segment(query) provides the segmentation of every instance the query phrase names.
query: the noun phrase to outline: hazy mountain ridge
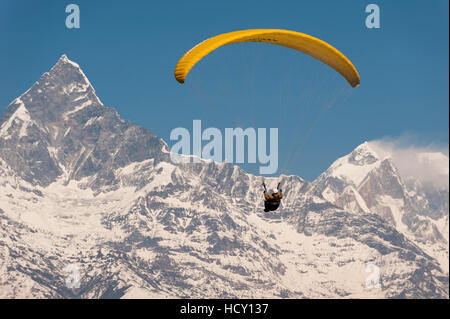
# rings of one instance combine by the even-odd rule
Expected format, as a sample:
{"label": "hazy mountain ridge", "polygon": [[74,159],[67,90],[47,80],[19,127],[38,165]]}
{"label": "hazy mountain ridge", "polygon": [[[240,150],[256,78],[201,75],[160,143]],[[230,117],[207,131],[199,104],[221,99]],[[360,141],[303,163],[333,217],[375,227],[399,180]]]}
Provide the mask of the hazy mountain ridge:
{"label": "hazy mountain ridge", "polygon": [[[389,159],[379,160],[365,143],[348,156],[351,171],[346,170],[346,160],[340,159],[312,184],[296,176],[281,176],[285,197],[282,208],[276,214],[263,214],[262,209],[261,177],[254,176],[231,164],[208,162],[175,165],[170,162],[167,145],[148,130],[123,121],[115,111],[103,105],[79,66],[62,56],[58,63],[5,111],[0,125],[0,194],[1,248],[0,283],[2,297],[273,297],[293,298],[304,297],[392,297],[448,298],[448,269],[442,269],[442,263],[414,243],[417,238],[404,235],[400,226],[405,225],[407,233],[418,229],[418,239],[433,243],[442,241],[429,218],[445,218],[445,204],[438,199],[428,200],[430,196],[416,189],[415,194],[422,197],[422,206],[432,207],[428,213],[411,209],[397,213],[398,207],[414,207],[415,203]],[[81,281],[80,288],[66,288],[66,267],[71,264],[79,266]],[[368,263],[380,267],[380,288],[367,288]],[[404,202],[401,206],[379,200],[381,196]],[[265,179],[269,186],[275,186],[277,179]]]}

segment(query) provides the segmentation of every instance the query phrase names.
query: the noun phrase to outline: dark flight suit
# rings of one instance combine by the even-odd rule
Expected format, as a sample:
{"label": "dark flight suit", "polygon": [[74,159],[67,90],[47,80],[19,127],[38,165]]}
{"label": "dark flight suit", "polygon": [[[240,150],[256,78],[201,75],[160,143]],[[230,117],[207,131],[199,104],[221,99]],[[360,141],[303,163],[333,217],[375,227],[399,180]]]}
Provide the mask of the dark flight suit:
{"label": "dark flight suit", "polygon": [[279,193],[273,193],[272,195],[268,195],[266,191],[264,191],[264,196],[265,200],[264,205],[265,203],[265,208],[264,210],[265,212],[272,211],[276,210],[279,206],[282,198],[283,196],[282,191],[281,189]]}

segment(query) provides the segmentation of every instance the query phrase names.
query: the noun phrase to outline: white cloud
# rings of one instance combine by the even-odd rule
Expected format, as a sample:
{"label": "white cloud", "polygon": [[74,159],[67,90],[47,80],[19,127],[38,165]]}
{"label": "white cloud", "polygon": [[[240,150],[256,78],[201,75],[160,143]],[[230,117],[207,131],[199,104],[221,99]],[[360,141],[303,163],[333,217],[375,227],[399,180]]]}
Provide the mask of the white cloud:
{"label": "white cloud", "polygon": [[432,185],[439,188],[449,189],[449,145],[444,145],[430,144],[425,146],[414,144],[414,137],[410,135],[406,135],[398,138],[385,138],[369,142],[373,150],[382,158],[390,156],[396,165],[402,178],[414,177],[421,181],[425,185]]}

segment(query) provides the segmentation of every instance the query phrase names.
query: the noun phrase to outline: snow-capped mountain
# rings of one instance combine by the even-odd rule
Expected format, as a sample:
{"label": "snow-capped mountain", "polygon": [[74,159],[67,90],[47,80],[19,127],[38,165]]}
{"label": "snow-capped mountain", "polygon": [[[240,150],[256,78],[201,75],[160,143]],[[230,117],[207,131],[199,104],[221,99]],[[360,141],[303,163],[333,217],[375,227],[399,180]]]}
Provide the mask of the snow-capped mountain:
{"label": "snow-capped mountain", "polygon": [[[280,176],[285,198],[281,210],[266,215],[262,209],[261,177],[252,175],[231,164],[206,161],[189,164],[172,164],[166,143],[145,129],[122,120],[116,111],[102,104],[80,67],[63,55],[52,69],[46,73],[26,92],[10,104],[0,120],[0,298],[51,298],[215,297],[336,298],[385,297],[448,298],[448,271],[431,248],[448,239],[434,222],[446,217],[448,233],[448,192],[446,206],[441,201],[445,194],[425,193],[422,185],[409,181],[403,182],[390,159],[379,159],[366,142],[349,155],[337,161],[313,183],[296,176]],[[278,179],[265,179],[269,187],[275,186]]]}
{"label": "snow-capped mountain", "polygon": [[[351,153],[335,161],[313,184],[313,194],[321,195],[327,200],[353,213],[376,213],[402,233],[440,260],[444,268],[448,270],[449,213],[448,209],[449,193],[448,188],[429,185],[424,185],[419,179],[407,176],[403,179],[391,157],[380,157],[373,149],[369,143],[365,142],[359,146]],[[436,170],[448,181],[448,170],[445,166],[448,162],[448,157],[441,153],[422,153],[417,160],[425,159],[436,164]]]}
{"label": "snow-capped mountain", "polygon": [[77,180],[95,174],[96,179],[89,182],[97,190],[103,186],[114,187],[110,174],[111,170],[135,161],[141,161],[148,158],[156,158],[161,155],[165,144],[148,130],[123,121],[113,109],[104,106],[100,101],[90,83],[78,65],[63,55],[52,69],[46,73],[26,92],[9,105],[2,118],[0,149],[0,155],[24,180],[44,187],[61,177],[64,181]]}

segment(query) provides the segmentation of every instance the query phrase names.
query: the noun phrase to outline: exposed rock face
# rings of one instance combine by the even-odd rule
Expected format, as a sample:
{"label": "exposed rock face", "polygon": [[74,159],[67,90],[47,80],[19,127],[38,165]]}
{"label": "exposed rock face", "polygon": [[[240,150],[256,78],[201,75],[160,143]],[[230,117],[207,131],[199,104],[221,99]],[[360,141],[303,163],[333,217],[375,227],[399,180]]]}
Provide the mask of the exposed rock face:
{"label": "exposed rock face", "polygon": [[71,61],[64,55],[49,72],[45,73],[30,89],[8,106],[2,118],[2,126],[0,144],[0,155],[26,181],[43,186],[47,186],[63,175],[65,181],[80,180],[85,177],[96,175],[89,186],[98,189],[105,186],[116,187],[109,172],[132,162],[138,162],[151,158],[157,159],[165,157],[162,150],[167,146],[148,130],[123,121],[115,110],[104,106],[96,95],[90,83],[78,65]]}

